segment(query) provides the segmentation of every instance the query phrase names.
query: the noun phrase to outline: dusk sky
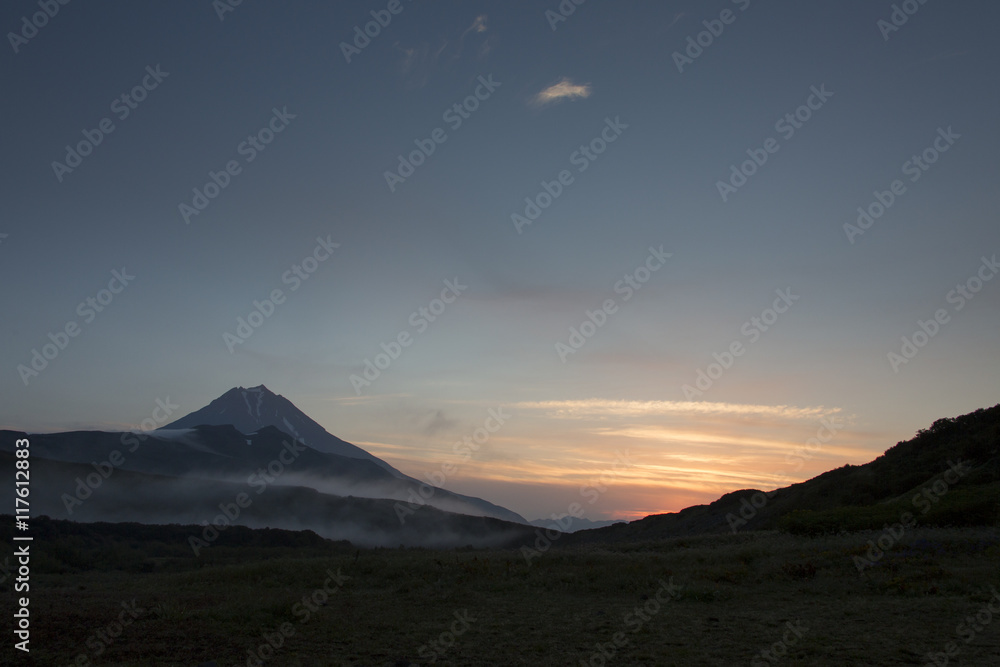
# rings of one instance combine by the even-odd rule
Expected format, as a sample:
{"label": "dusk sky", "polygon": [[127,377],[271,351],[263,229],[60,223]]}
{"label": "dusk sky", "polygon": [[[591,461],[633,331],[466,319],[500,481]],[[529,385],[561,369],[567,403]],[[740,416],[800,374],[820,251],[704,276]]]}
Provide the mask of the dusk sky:
{"label": "dusk sky", "polygon": [[[945,2],[600,2],[534,2],[209,2],[68,3],[49,19],[36,1],[17,0],[0,7],[4,191],[0,243],[3,319],[0,427],[31,431],[135,429],[165,399],[178,406],[170,421],[200,408],[232,387],[261,385],[286,397],[331,432],[419,478],[457,460],[452,447],[502,409],[504,423],[443,486],[484,498],[533,519],[564,511],[604,472],[605,489],[586,517],[630,519],[702,503],[739,488],[776,488],[849,463],[861,464],[933,422],[1000,402],[1000,231],[1000,126],[997,122],[1000,5],[989,0]],[[813,437],[812,458],[796,457]]]}

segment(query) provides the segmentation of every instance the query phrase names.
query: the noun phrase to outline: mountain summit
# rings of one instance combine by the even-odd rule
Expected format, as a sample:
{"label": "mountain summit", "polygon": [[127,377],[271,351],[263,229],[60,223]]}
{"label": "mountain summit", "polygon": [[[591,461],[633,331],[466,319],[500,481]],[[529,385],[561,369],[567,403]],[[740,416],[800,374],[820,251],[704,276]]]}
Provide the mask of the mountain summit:
{"label": "mountain summit", "polygon": [[206,406],[164,426],[158,430],[184,429],[204,425],[218,426],[231,425],[241,432],[249,435],[267,426],[271,426],[300,441],[315,450],[347,457],[372,461],[395,476],[402,478],[403,474],[384,461],[366,451],[331,434],[282,396],[272,392],[263,385],[248,388],[236,387],[226,392]]}
{"label": "mountain summit", "polygon": [[[281,440],[280,434],[269,432],[272,428],[318,453],[332,455],[340,460],[329,463],[326,475],[339,468],[338,493],[363,497],[424,502],[420,493],[429,486],[424,482],[406,475],[372,454],[331,434],[287,399],[272,392],[263,385],[248,388],[234,387],[206,406],[154,431],[162,439],[203,449],[207,447],[218,454],[230,457],[226,465],[233,465],[233,450],[225,447],[222,441],[232,448],[233,435],[242,434],[248,438],[236,438],[242,442]],[[444,489],[436,489],[425,503],[444,511],[475,516],[484,516],[524,524],[529,523],[517,513],[479,498],[455,493]],[[311,471],[317,473],[327,465],[316,461]],[[176,433],[187,429],[198,429],[195,435]],[[211,468],[214,464],[200,463],[201,468]],[[197,427],[232,427],[227,430]],[[155,466],[143,472],[160,472]],[[193,437],[196,443],[186,442]]]}

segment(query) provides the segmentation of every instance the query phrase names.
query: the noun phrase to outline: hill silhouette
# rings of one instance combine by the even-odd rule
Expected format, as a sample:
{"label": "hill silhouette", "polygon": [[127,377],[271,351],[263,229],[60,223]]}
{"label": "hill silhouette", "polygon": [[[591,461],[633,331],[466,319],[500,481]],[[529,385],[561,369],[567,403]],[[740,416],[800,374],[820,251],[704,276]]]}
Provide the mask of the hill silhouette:
{"label": "hill silhouette", "polygon": [[876,529],[899,521],[904,512],[909,512],[920,525],[995,525],[1000,519],[1000,404],[957,417],[940,419],[908,441],[899,442],[871,462],[861,465],[846,465],[797,484],[767,492],[756,489],[745,489],[732,492],[707,505],[692,506],[676,513],[652,515],[638,521],[578,532],[564,537],[558,546],[593,543],[652,541],[682,536],[779,528],[795,533],[836,533],[842,531]]}

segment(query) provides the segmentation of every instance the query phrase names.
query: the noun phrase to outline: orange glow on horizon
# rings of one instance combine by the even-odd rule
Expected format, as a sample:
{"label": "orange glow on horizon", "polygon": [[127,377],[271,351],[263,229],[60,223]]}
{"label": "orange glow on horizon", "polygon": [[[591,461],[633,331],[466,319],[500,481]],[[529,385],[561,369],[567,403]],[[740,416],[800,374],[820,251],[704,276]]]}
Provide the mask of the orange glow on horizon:
{"label": "orange glow on horizon", "polygon": [[[532,518],[562,512],[585,490],[603,486],[598,499],[586,507],[585,517],[592,520],[620,519],[635,520],[654,514],[674,513],[691,506],[707,504],[728,493],[742,489],[769,490],[800,482],[847,463],[862,464],[882,453],[872,447],[872,433],[852,430],[852,416],[840,414],[840,408],[747,405],[700,402],[582,400],[515,404],[510,421],[473,451],[462,450],[462,431],[420,436],[399,428],[356,443],[412,477],[423,480],[449,469],[443,487],[482,497]],[[828,426],[836,424],[831,435]]]}

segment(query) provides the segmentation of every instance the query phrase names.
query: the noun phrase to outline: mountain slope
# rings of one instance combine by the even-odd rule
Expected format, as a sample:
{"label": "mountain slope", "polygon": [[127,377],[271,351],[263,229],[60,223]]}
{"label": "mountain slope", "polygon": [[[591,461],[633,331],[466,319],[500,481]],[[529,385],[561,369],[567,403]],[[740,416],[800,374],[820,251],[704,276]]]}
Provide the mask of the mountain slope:
{"label": "mountain slope", "polygon": [[[517,546],[533,537],[532,528],[490,517],[456,514],[423,505],[401,519],[392,500],[336,496],[300,486],[271,486],[255,491],[238,482],[172,477],[116,469],[78,502],[68,501],[85,478],[96,473],[93,466],[32,457],[32,515],[83,522],[136,522],[144,524],[183,524],[192,529],[185,539],[200,552],[211,547],[232,525],[290,530],[310,530],[329,539],[349,541],[358,546],[418,546],[436,548]],[[2,450],[0,464],[13,469],[15,456]]]}
{"label": "mountain slope", "polygon": [[529,524],[536,527],[558,530],[562,532],[570,533],[599,528],[627,522],[621,519],[613,520],[591,520],[584,517],[569,517],[571,520],[569,525],[564,525],[561,529],[558,522],[552,519],[538,519],[530,521]]}
{"label": "mountain slope", "polygon": [[387,463],[363,449],[334,436],[300,410],[287,399],[270,391],[263,385],[249,388],[238,387],[231,389],[204,407],[164,426],[160,430],[186,429],[202,425],[231,425],[243,434],[250,434],[266,426],[272,426],[292,437],[297,438],[315,450],[347,457],[371,461],[398,477],[403,474]]}
{"label": "mountain slope", "polygon": [[[263,385],[250,388],[236,387],[229,390],[206,406],[158,429],[155,433],[171,433],[205,425],[214,426],[230,425],[239,432],[250,436],[267,427],[272,427],[293,440],[320,452],[373,463],[405,483],[396,486],[403,489],[402,495],[380,496],[374,493],[356,490],[356,496],[414,499],[414,492],[427,485],[422,481],[404,474],[386,462],[363,449],[331,434],[287,399],[272,392]],[[446,511],[495,517],[503,520],[524,523],[528,522],[517,513],[479,498],[436,489],[428,503]]]}
{"label": "mountain slope", "polygon": [[559,545],[594,543],[651,541],[673,537],[782,527],[797,532],[837,532],[841,530],[882,529],[884,524],[898,522],[903,512],[910,512],[921,524],[995,524],[1000,518],[1000,405],[954,418],[941,419],[909,440],[900,442],[872,461],[860,466],[846,465],[803,482],[769,492],[749,488],[732,492],[709,504],[690,507],[675,513],[648,516],[641,520],[565,535]]}
{"label": "mountain slope", "polygon": [[[407,508],[426,504],[444,511],[474,516],[485,516],[518,523],[527,523],[520,515],[483,499],[466,496],[436,487],[426,500],[419,493],[428,486],[407,476],[395,476],[372,461],[320,452],[269,425],[244,435],[229,424],[185,429],[157,430],[142,434],[89,431],[30,435],[32,457],[70,463],[89,464],[87,472],[105,478],[122,470],[178,478],[240,482],[247,493],[259,492],[272,486],[297,486],[308,487],[327,494],[405,502]],[[26,437],[22,432],[0,431],[0,450],[11,452],[16,439]],[[163,503],[182,502],[170,496]]]}

